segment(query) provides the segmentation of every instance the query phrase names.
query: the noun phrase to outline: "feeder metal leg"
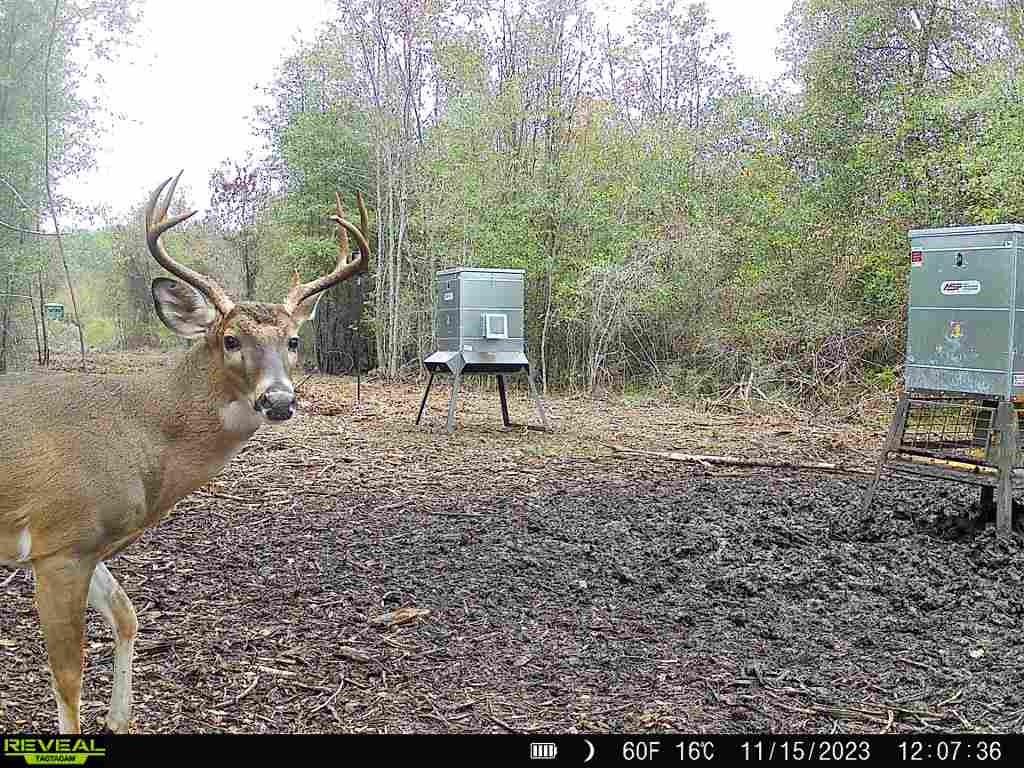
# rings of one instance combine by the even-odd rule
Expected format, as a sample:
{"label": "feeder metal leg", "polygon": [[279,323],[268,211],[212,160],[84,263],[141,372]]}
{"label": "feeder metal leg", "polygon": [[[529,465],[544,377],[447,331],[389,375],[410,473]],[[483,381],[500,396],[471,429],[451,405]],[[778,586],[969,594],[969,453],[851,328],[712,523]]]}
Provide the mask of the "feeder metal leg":
{"label": "feeder metal leg", "polygon": [[549,431],[548,425],[542,402],[537,390],[532,374],[529,368],[527,368],[526,373],[532,395],[537,405],[544,430]]}
{"label": "feeder metal leg", "polygon": [[981,485],[981,510],[984,515],[988,516],[995,507],[995,489],[990,485]]}
{"label": "feeder metal leg", "polygon": [[447,430],[449,434],[453,432],[457,397],[459,389],[461,377],[461,371],[457,371],[454,375],[450,402],[449,407],[447,423]]}
{"label": "feeder metal leg", "polygon": [[496,375],[498,386],[503,422],[504,426],[507,427],[511,426],[509,415],[507,402],[505,378],[503,374],[498,374]]}
{"label": "feeder metal leg", "polygon": [[888,459],[889,453],[899,448],[908,417],[909,411],[909,398],[905,395],[900,398],[886,439],[879,459],[877,463],[875,473],[866,490],[862,500],[861,515],[866,516],[873,501],[881,474]]}
{"label": "feeder metal leg", "polygon": [[1016,465],[1018,428],[1017,417],[1013,403],[1006,401],[1000,401],[997,412],[997,426],[999,434],[998,487],[996,503],[997,509],[997,530],[999,534],[1009,534],[1012,526],[1013,484],[1013,470]]}
{"label": "feeder metal leg", "polygon": [[421,403],[416,421],[416,424],[419,424],[426,404],[435,375],[435,371],[431,370],[428,381]]}
{"label": "feeder metal leg", "polygon": [[990,519],[995,509],[995,487],[987,485],[981,487],[980,496],[980,507],[982,515],[982,519],[986,522]]}

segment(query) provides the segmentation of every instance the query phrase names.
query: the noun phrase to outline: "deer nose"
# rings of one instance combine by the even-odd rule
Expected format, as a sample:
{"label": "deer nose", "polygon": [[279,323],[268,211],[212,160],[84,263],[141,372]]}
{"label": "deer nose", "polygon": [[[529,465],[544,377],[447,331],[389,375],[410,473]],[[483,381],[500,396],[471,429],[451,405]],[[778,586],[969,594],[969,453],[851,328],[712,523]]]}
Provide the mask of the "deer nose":
{"label": "deer nose", "polygon": [[271,387],[258,398],[255,404],[255,410],[265,412],[268,419],[275,421],[283,421],[291,418],[295,411],[296,399],[294,393],[290,388],[278,387]]}

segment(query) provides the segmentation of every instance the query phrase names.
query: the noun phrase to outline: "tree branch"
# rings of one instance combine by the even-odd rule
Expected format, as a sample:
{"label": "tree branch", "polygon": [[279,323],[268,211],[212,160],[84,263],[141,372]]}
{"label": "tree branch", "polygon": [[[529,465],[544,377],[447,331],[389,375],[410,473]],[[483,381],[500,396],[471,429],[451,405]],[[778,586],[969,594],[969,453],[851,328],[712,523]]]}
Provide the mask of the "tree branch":
{"label": "tree branch", "polygon": [[17,233],[39,236],[53,237],[57,237],[58,235],[54,233],[44,232],[43,231],[31,230],[12,225],[0,220],[0,227]]}
{"label": "tree branch", "polygon": [[34,212],[31,206],[27,203],[14,185],[4,177],[0,176],[0,183],[7,187],[26,210]]}

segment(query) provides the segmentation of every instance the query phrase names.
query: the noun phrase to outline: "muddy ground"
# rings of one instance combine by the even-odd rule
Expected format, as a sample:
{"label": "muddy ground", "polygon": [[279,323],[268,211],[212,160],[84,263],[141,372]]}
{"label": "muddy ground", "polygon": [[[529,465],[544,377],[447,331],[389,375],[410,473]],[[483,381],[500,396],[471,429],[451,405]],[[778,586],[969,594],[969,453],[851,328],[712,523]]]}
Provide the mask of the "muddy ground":
{"label": "muddy ground", "polygon": [[[1021,731],[1024,720],[1024,550],[1017,536],[1001,541],[991,527],[975,526],[977,490],[933,481],[886,478],[870,517],[858,523],[853,515],[887,427],[885,407],[869,419],[850,412],[810,416],[777,409],[757,414],[733,403],[697,410],[652,399],[546,399],[554,433],[501,425],[495,390],[479,387],[460,396],[458,430],[444,434],[447,388],[436,389],[423,425],[413,424],[422,388],[363,382],[358,405],[354,381],[313,377],[302,384],[306,413],[289,427],[262,431],[211,486],[180,503],[170,518],[109,564],[139,610],[140,631],[134,676],[137,732],[777,732]],[[4,587],[0,614],[0,732],[52,730],[55,714],[28,574],[21,572]],[[83,711],[85,730],[96,732],[109,695],[112,672],[112,636],[97,614],[89,612]],[[842,464],[849,473],[715,466],[616,453],[613,446]],[[511,394],[513,420],[536,425],[536,415],[521,386]]]}

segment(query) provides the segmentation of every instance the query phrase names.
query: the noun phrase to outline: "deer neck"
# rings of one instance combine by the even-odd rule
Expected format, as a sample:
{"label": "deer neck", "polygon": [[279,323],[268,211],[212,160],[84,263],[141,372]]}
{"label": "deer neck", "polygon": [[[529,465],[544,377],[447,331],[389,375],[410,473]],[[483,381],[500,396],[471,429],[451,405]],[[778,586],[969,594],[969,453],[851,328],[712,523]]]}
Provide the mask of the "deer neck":
{"label": "deer neck", "polygon": [[254,411],[246,398],[231,390],[204,341],[194,345],[170,373],[169,390],[175,394],[166,400],[166,409],[163,420],[165,433],[170,439],[170,447],[182,449],[204,465],[219,467],[228,462],[261,425],[262,419]]}

